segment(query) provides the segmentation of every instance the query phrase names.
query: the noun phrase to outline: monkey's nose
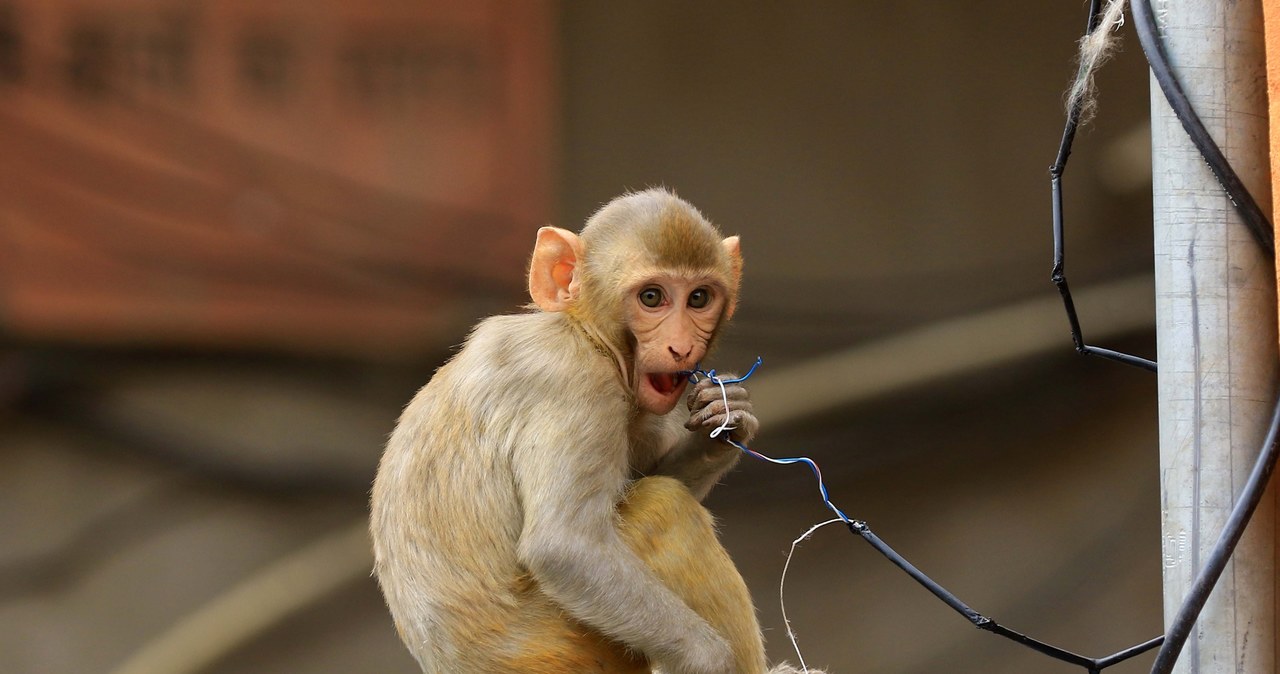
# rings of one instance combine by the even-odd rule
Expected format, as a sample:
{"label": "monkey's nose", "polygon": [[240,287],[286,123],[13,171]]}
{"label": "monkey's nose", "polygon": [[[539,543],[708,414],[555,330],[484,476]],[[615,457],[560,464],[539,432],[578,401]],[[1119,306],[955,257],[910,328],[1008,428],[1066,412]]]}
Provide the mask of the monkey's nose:
{"label": "monkey's nose", "polygon": [[672,346],[668,347],[669,351],[677,362],[683,362],[691,355],[693,348],[692,344],[682,353]]}

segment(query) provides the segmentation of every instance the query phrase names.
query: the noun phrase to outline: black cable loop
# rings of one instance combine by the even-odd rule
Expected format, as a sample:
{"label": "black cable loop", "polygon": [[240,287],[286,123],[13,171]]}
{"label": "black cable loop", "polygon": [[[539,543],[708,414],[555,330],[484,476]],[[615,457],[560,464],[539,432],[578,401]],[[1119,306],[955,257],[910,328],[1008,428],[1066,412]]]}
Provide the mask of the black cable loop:
{"label": "black cable loop", "polygon": [[[1246,484],[1233,507],[1227,523],[1166,634],[1101,658],[1088,658],[1018,633],[975,611],[896,552],[870,529],[866,522],[857,519],[848,523],[849,530],[979,629],[997,634],[1052,658],[1084,668],[1090,674],[1100,674],[1104,669],[1160,647],[1151,674],[1169,674],[1190,632],[1261,499],[1280,454],[1280,400],[1276,401],[1269,431]],[[1153,72],[1171,106],[1257,242],[1265,250],[1274,254],[1274,240],[1270,223],[1211,138],[1174,79],[1147,0],[1132,0],[1131,7],[1142,47]],[[1061,180],[1079,123],[1079,104],[1071,108],[1055,163],[1051,169],[1053,208],[1054,260],[1052,279],[1061,292],[1077,351],[1154,371],[1155,363],[1139,357],[1087,345],[1083,339],[1065,275]],[[1097,29],[1101,0],[1091,0],[1086,35]]]}
{"label": "black cable loop", "polygon": [[[1068,111],[1067,119],[1055,161],[1050,169],[1051,185],[1053,245],[1054,249],[1051,280],[1060,292],[1070,327],[1072,340],[1077,352],[1086,355],[1092,355],[1154,372],[1158,369],[1156,363],[1148,359],[1108,349],[1089,345],[1085,342],[1065,272],[1065,246],[1062,180],[1079,124],[1083,99],[1077,99]],[[1085,35],[1097,30],[1101,0],[1091,0]]]}

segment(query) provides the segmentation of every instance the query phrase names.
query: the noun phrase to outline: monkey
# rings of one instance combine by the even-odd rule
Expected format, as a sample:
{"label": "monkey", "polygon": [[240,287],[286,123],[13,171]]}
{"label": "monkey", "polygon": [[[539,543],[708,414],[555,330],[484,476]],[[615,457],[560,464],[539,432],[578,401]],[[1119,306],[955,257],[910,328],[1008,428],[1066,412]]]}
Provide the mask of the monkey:
{"label": "monkey", "polygon": [[[405,408],[385,447],[370,497],[370,524],[377,578],[400,637],[425,673],[436,674],[564,673],[763,674],[768,670],[760,630],[745,582],[717,538],[711,515],[700,502],[741,453],[705,432],[726,423],[734,440],[747,444],[759,428],[746,387],[730,383],[723,393],[706,379],[689,388],[687,375],[705,357],[737,306],[742,266],[739,237],[722,235],[697,209],[668,190],[659,188],[625,194],[593,213],[579,234],[551,226],[539,228],[528,270],[529,305],[526,312],[488,317],[475,326],[460,350],[440,368]],[[797,671],[783,664],[772,672]]]}

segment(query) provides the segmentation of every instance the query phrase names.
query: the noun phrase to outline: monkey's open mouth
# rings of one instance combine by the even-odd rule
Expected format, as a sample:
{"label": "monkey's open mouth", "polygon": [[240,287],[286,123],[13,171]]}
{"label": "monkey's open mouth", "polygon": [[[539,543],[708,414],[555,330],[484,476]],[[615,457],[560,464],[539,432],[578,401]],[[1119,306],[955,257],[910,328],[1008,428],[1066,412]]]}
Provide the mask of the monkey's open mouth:
{"label": "monkey's open mouth", "polygon": [[679,373],[651,373],[646,376],[650,384],[657,392],[665,396],[674,393],[681,385],[683,380]]}

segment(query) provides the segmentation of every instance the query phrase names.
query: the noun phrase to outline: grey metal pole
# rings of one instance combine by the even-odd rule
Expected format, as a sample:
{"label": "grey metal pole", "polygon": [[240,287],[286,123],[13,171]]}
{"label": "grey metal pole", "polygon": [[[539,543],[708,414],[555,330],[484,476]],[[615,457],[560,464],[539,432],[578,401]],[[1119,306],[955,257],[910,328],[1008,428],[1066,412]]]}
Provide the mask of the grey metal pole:
{"label": "grey metal pole", "polygon": [[[1168,626],[1218,535],[1249,472],[1265,434],[1277,386],[1276,302],[1271,262],[1251,238],[1153,81],[1152,106],[1157,336],[1165,622]],[[1153,3],[1171,62],[1190,100],[1250,191],[1264,204],[1269,203],[1267,105],[1261,5],[1256,1],[1158,0]],[[1276,671],[1276,564],[1274,499],[1270,494],[1258,509],[1230,564],[1207,603],[1174,671],[1193,674]]]}

